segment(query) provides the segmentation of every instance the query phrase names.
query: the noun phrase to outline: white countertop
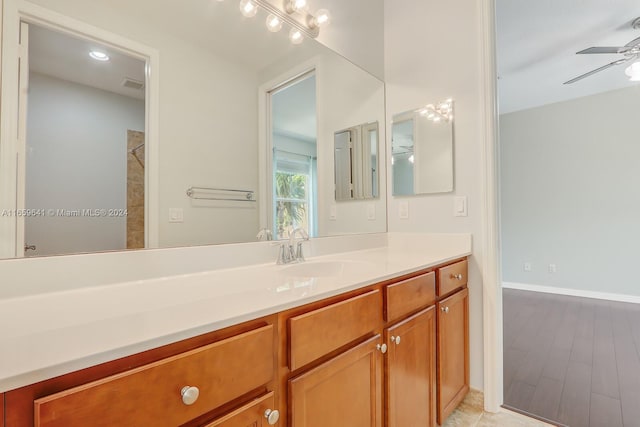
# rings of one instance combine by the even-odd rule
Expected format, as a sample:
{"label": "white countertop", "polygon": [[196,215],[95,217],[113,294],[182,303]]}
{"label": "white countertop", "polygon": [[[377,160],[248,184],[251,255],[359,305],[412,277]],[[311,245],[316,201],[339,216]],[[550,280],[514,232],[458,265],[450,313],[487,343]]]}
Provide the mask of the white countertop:
{"label": "white countertop", "polygon": [[273,263],[259,264],[112,284],[0,299],[0,393],[60,375],[181,340],[346,292],[384,280],[463,257],[471,254],[471,237],[466,235],[402,235],[389,238],[386,246],[308,258],[306,264],[319,263],[320,277],[305,277],[291,271],[301,264],[278,266]]}

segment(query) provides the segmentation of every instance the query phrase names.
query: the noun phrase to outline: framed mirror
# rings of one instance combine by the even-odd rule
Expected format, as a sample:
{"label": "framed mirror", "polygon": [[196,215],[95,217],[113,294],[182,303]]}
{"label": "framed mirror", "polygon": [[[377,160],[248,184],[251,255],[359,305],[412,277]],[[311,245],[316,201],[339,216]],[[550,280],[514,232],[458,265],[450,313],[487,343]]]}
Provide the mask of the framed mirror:
{"label": "framed mirror", "polygon": [[394,196],[409,196],[423,194],[444,193],[454,191],[454,170],[453,149],[454,139],[453,100],[449,99],[435,104],[430,104],[425,107],[393,115],[392,132],[392,188]]}
{"label": "framed mirror", "polygon": [[[236,1],[195,0],[187,2],[140,0],[4,0],[2,44],[2,93],[0,153],[0,258],[246,242],[255,241],[260,229],[276,227],[274,171],[281,165],[290,169],[292,156],[276,156],[273,149],[305,154],[314,188],[303,196],[315,236],[386,231],[386,196],[375,200],[376,221],[367,221],[366,212],[356,205],[340,207],[337,216],[331,214],[334,201],[334,132],[357,123],[384,122],[384,82],[307,36],[292,42],[287,24],[279,31],[266,25],[269,13],[259,7],[252,16],[243,16]],[[269,92],[309,70],[314,72],[313,99],[298,99],[313,116],[304,119],[289,108],[282,108],[276,122],[269,122]],[[45,124],[45,117],[56,118],[55,123]],[[376,132],[384,135],[384,124]]]}
{"label": "framed mirror", "polygon": [[335,201],[373,199],[378,197],[378,175],[379,129],[378,122],[373,122],[350,127],[350,128],[334,133]]}

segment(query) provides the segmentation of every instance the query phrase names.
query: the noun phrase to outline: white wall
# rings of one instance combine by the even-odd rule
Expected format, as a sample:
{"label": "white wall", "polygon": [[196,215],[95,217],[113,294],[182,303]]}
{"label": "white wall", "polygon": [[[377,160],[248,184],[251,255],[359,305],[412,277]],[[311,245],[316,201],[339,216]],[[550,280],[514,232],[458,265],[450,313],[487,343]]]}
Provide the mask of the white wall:
{"label": "white wall", "polygon": [[[26,209],[64,210],[101,209],[127,209],[127,130],[144,131],[145,118],[143,101],[31,72],[30,80],[27,128],[27,192]],[[126,249],[126,217],[62,217],[48,212],[46,216],[31,217],[26,219],[26,243],[37,246],[37,251],[29,251],[27,255],[43,255]]]}
{"label": "white wall", "polygon": [[[482,263],[482,229],[481,200],[482,184],[481,166],[483,119],[483,101],[481,90],[483,75],[481,8],[481,1],[455,0],[445,2],[434,0],[390,0],[385,2],[385,76],[387,84],[387,121],[395,114],[451,97],[455,100],[455,135],[454,150],[455,176],[453,193],[399,198],[388,197],[389,231],[469,232],[473,234],[473,255],[469,266],[471,379],[471,387],[483,389],[483,320],[482,315],[483,287],[480,267]],[[469,217],[453,217],[454,195],[468,196]],[[409,219],[401,220],[398,216],[399,203],[403,201],[409,202]],[[390,168],[391,144],[387,138],[387,160]],[[391,188],[390,173],[387,187]]]}
{"label": "white wall", "polygon": [[[618,90],[500,116],[501,160],[501,204],[503,281],[597,292],[640,296],[640,281],[630,268],[637,263],[637,244],[640,239],[640,140],[638,132],[638,113],[640,109],[640,85],[628,89]],[[523,271],[523,262],[532,263],[532,272]],[[549,264],[557,264],[557,273],[549,273]]]}

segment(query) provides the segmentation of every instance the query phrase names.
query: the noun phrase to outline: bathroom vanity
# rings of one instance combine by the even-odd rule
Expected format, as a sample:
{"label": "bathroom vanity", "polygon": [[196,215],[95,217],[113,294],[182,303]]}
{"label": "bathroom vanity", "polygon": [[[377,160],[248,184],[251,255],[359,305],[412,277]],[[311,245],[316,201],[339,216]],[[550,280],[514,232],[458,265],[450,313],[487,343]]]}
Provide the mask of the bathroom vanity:
{"label": "bathroom vanity", "polygon": [[[213,300],[210,294],[194,295],[175,316],[193,316],[194,327],[200,310],[208,305],[213,322],[189,338],[176,340],[174,335],[159,337],[154,348],[117,358],[114,352],[104,352],[109,361],[91,365],[96,355],[78,356],[87,367],[57,375],[51,364],[56,355],[40,354],[40,370],[2,379],[6,427],[95,425],[214,426],[397,426],[441,424],[464,397],[469,388],[469,372],[467,260],[469,249],[451,248],[438,255],[423,246],[403,243],[398,245],[313,258],[305,263],[285,266],[262,265],[163,280],[193,293],[198,287],[185,281],[209,280],[209,288],[221,287]],[[115,317],[111,333],[95,321],[95,336],[77,335],[77,340],[113,339],[107,335],[120,335],[124,344],[129,333]],[[121,285],[133,298],[144,282]],[[263,284],[254,287],[243,281],[250,277]],[[247,310],[242,321],[234,321],[243,309]],[[171,292],[157,283],[159,294]],[[47,348],[34,346],[31,351],[47,352]],[[151,308],[141,303],[140,313]],[[278,295],[277,304],[267,294]],[[17,381],[24,384],[6,389]],[[129,324],[133,331],[141,325]],[[41,381],[27,382],[39,376]]]}

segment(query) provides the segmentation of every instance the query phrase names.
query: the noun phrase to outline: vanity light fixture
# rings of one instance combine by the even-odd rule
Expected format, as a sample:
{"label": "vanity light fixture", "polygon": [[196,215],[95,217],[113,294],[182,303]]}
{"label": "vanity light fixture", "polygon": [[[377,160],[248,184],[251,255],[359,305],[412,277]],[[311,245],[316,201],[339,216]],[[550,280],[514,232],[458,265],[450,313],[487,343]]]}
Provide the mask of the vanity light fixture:
{"label": "vanity light fixture", "polygon": [[246,17],[254,17],[257,13],[257,9],[258,11],[257,5],[251,0],[241,0],[240,5],[239,5],[241,13]]}
{"label": "vanity light fixture", "polygon": [[93,50],[89,52],[89,56],[97,61],[106,62],[110,60],[110,57],[105,53],[101,51],[95,50]]}
{"label": "vanity light fixture", "polygon": [[280,31],[283,25],[283,24],[282,20],[275,15],[271,14],[267,17],[266,21],[266,25],[268,30],[272,32],[276,32]]}
{"label": "vanity light fixture", "polygon": [[[308,7],[307,0],[285,0],[284,5],[285,12],[276,6],[269,0],[242,0],[240,3],[240,9],[243,15],[249,17],[255,16],[259,7],[269,13],[266,24],[269,31],[276,32],[282,28],[283,23],[288,24],[292,29],[288,35],[292,43],[297,44],[302,43],[304,37],[315,38],[319,35],[319,27],[326,25],[330,22],[330,13],[325,9],[321,9],[314,15],[308,14],[306,11]],[[301,14],[303,19],[297,18],[293,16],[294,13]]]}
{"label": "vanity light fixture", "polygon": [[630,81],[640,81],[640,61],[636,61],[628,67],[626,68],[625,73],[629,78]]}

